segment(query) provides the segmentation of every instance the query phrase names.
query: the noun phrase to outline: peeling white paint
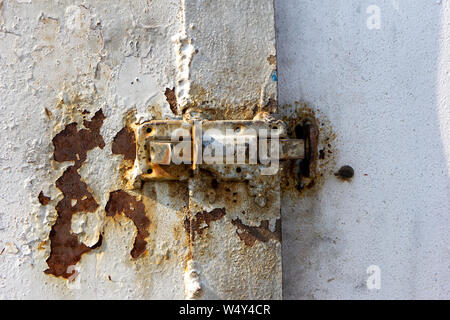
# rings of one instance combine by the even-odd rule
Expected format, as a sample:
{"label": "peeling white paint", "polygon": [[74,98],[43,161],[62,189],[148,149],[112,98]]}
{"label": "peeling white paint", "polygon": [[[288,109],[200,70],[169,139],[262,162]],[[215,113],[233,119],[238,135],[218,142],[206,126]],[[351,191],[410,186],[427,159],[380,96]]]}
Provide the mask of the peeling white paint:
{"label": "peeling white paint", "polygon": [[[281,297],[281,256],[267,256],[267,248],[276,253],[281,251],[281,244],[274,240],[245,247],[230,222],[239,216],[243,224],[257,228],[263,218],[268,220],[273,233],[278,215],[273,211],[248,216],[231,209],[223,221],[211,223],[207,231],[209,242],[194,248],[199,257],[190,260],[182,223],[186,213],[185,191],[165,182],[144,187],[146,205],[151,209],[151,237],[147,245],[148,255],[134,261],[130,256],[137,230],[133,223],[123,216],[105,217],[104,211],[110,192],[122,188],[119,170],[123,156],[113,155],[110,147],[116,134],[126,125],[128,113],[137,112],[139,121],[155,118],[179,118],[170,109],[163,92],[175,88],[179,108],[195,101],[208,102],[204,107],[230,112],[230,106],[261,107],[278,98],[276,66],[267,61],[275,52],[275,30],[266,26],[273,24],[274,11],[269,1],[181,1],[176,0],[140,1],[0,1],[0,141],[0,253],[0,299],[29,298],[92,299],[193,298],[202,286],[202,298],[220,298],[225,290],[214,292],[210,288],[224,288],[237,291],[245,298]],[[371,298],[448,297],[448,189],[449,165],[446,55],[448,2],[404,6],[396,2],[382,9],[384,27],[377,34],[366,31],[364,8],[358,1],[340,2],[327,7],[314,2],[276,1],[278,31],[281,103],[303,100],[328,117],[337,133],[337,162],[355,166],[356,175],[351,184],[328,179],[318,195],[278,199],[274,206],[282,204],[284,226],[284,289],[286,298]],[[106,117],[100,132],[106,147],[89,150],[86,161],[78,172],[98,204],[98,210],[87,215],[75,214],[72,220],[72,229],[88,247],[96,243],[103,232],[103,246],[85,254],[75,268],[79,273],[74,282],[43,274],[50,251],[49,233],[57,218],[55,206],[64,197],[54,183],[73,162],[54,162],[52,138],[69,124],[76,121],[79,130],[101,107]],[[364,288],[367,266],[379,262],[383,280],[382,292],[369,292]],[[207,204],[193,192],[207,211],[220,204],[220,194]],[[268,265],[272,268],[257,270],[266,277],[249,277],[258,265]],[[253,257],[251,261],[230,260],[230,256],[241,254]],[[37,199],[40,192],[52,200],[43,207]],[[438,69],[438,79],[425,78]],[[440,58],[439,67],[428,61]],[[237,269],[230,278],[229,265]],[[235,186],[243,195],[246,186]],[[254,194],[263,194],[257,187]]]}

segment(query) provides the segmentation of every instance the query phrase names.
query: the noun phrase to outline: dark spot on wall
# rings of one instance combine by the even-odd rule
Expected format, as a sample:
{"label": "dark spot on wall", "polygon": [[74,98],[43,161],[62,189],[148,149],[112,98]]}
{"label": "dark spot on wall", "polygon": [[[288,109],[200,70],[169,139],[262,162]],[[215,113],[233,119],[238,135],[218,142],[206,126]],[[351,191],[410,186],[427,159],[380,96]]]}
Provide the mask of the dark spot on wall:
{"label": "dark spot on wall", "polygon": [[[209,212],[205,211],[199,212],[191,219],[187,217],[185,218],[184,225],[186,232],[191,236],[191,241],[195,241],[195,235],[197,234],[201,235],[205,229],[210,228],[211,222],[219,220],[223,218],[226,214],[225,208],[217,208]],[[203,225],[206,224],[206,226]]]}
{"label": "dark spot on wall", "polygon": [[112,146],[112,150],[113,154],[124,155],[124,160],[130,160],[134,161],[136,157],[136,141],[134,132],[128,127],[124,127],[121,131],[118,132],[113,141]]}
{"label": "dark spot on wall", "polygon": [[90,121],[85,120],[83,123],[85,128],[80,130],[77,129],[77,123],[72,123],[66,126],[64,130],[59,133],[53,138],[54,152],[54,160],[58,162],[73,161],[75,162],[75,166],[78,170],[86,159],[88,151],[100,146],[101,150],[105,145],[104,141],[99,132],[105,118],[101,109],[100,109]]}
{"label": "dark spot on wall", "polygon": [[256,241],[266,242],[272,239],[274,240],[281,241],[281,221],[279,218],[276,222],[275,226],[275,230],[273,233],[269,228],[269,221],[267,220],[261,221],[260,226],[256,227],[244,225],[241,220],[238,218],[234,220],[233,219],[232,224],[237,227],[236,233],[243,242],[248,246],[252,247]]}
{"label": "dark spot on wall", "polygon": [[51,201],[51,198],[44,195],[45,194],[41,191],[38,196],[38,200],[40,204],[45,206],[46,205]]}
{"label": "dark spot on wall", "polygon": [[323,160],[324,158],[325,160],[325,153],[324,149],[321,149],[319,152],[319,159]]}
{"label": "dark spot on wall", "polygon": [[354,170],[352,167],[345,165],[347,166],[342,166],[336,174],[335,172],[335,176],[336,176],[342,180],[348,181],[349,180],[353,178],[354,174]]}
{"label": "dark spot on wall", "polygon": [[46,116],[50,119],[53,119],[53,115],[49,109],[45,108],[45,110],[44,108]]}
{"label": "dark spot on wall", "polygon": [[169,89],[170,88],[166,88],[165,93],[166,99],[170,106],[170,108],[174,114],[178,115],[177,104],[177,99],[175,93],[175,88]]}
{"label": "dark spot on wall", "polygon": [[270,65],[272,65],[276,66],[277,63],[277,59],[275,55],[271,55],[267,58],[267,62],[268,61]]}
{"label": "dark spot on wall", "polygon": [[103,148],[105,144],[100,134],[100,129],[105,118],[101,109],[92,117],[90,121],[83,121],[84,128],[80,130],[77,129],[77,123],[72,123],[66,126],[64,130],[59,133],[53,138],[54,152],[54,160],[59,162],[70,161],[74,161],[74,165],[67,168],[62,175],[56,182],[56,186],[62,193],[64,197],[57,204],[55,208],[58,214],[58,218],[52,227],[49,238],[51,242],[50,246],[51,250],[47,263],[49,267],[44,273],[60,277],[68,278],[76,272],[67,269],[80,261],[82,255],[101,245],[102,239],[101,235],[97,244],[92,247],[89,247],[80,242],[77,235],[72,233],[71,228],[72,216],[77,213],[81,213],[94,212],[99,206],[88,189],[88,186],[82,181],[78,171],[87,157],[87,152],[97,147]]}
{"label": "dark spot on wall", "polygon": [[65,170],[63,174],[56,182],[56,186],[63,194],[64,198],[55,206],[58,217],[50,232],[51,252],[47,262],[49,268],[44,273],[66,278],[70,277],[74,271],[68,273],[69,266],[73,266],[80,261],[82,255],[92,249],[80,242],[77,235],[71,232],[71,224],[72,216],[76,213],[94,212],[99,206],[88,189],[87,185],[81,180],[81,176],[79,175],[75,166],[71,166]]}
{"label": "dark spot on wall", "polygon": [[151,222],[146,215],[145,206],[142,201],[138,201],[135,197],[122,190],[118,190],[110,193],[110,197],[106,206],[106,215],[113,217],[116,215],[125,214],[125,216],[132,220],[137,229],[137,233],[131,254],[134,259],[138,258],[146,252],[146,247],[147,243],[146,239],[149,235],[148,229]]}

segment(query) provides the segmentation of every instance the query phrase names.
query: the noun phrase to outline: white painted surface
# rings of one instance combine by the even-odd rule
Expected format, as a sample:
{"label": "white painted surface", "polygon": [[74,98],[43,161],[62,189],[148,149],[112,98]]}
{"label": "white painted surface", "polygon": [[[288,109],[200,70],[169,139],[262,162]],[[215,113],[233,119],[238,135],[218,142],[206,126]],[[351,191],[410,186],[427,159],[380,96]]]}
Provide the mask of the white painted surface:
{"label": "white painted surface", "polygon": [[[330,176],[318,195],[286,203],[283,210],[283,270],[285,298],[450,298],[449,260],[450,256],[450,114],[449,105],[450,9],[448,0],[437,1],[275,0],[276,13],[280,104],[304,101],[329,119],[337,136],[337,164],[354,166],[356,175],[351,183],[343,183]],[[107,145],[102,153],[98,148],[91,151],[81,173],[96,194],[100,207],[104,206],[117,177],[120,159],[111,155],[109,146],[116,132],[124,126],[123,114],[131,104],[140,112],[147,112],[149,106],[163,104],[162,116],[171,113],[162,93],[187,77],[172,51],[177,42],[167,41],[167,35],[179,35],[182,30],[177,1],[153,2],[152,10],[148,10],[146,1],[121,2],[95,1],[95,5],[77,6],[83,1],[59,1],[56,5],[41,1],[4,1],[0,16],[0,179],[0,250],[5,249],[0,256],[0,298],[182,298],[182,271],[176,258],[164,266],[158,263],[167,255],[166,233],[158,233],[159,242],[148,264],[133,266],[128,261],[134,230],[129,223],[106,225],[106,247],[118,249],[98,255],[95,251],[85,255],[80,266],[82,274],[78,288],[44,275],[45,255],[34,250],[47,236],[55,214],[35,203],[40,190],[57,200],[59,193],[52,184],[67,165],[60,165],[53,169],[50,161],[53,135],[80,115],[56,108],[57,100],[74,101],[74,93],[81,94],[90,112],[103,106],[107,119],[101,131]],[[366,268],[377,264],[381,270],[381,290],[368,291]],[[381,30],[367,30],[367,7],[374,4],[381,8]],[[177,218],[167,204],[158,206],[164,227],[170,228]],[[51,122],[45,117],[44,105],[55,115]],[[156,193],[167,194],[167,187],[161,184]],[[183,256],[183,250],[173,247],[175,255]],[[141,272],[151,264],[154,272]],[[154,37],[148,38],[148,30],[152,30]],[[178,91],[180,99],[189,97]],[[133,75],[142,80],[138,86]]]}
{"label": "white painted surface", "polygon": [[[337,136],[337,165],[352,165],[356,173],[352,183],[343,183],[331,176],[317,197],[296,202],[295,210],[286,205],[283,214],[283,256],[284,298],[344,299],[353,298],[450,298],[450,139],[449,72],[450,10],[449,1],[387,1],[368,1],[346,0],[337,1],[277,0],[276,7],[280,104],[291,103],[295,100],[304,101],[327,116]],[[381,289],[369,291],[366,286],[366,267],[377,264],[381,270]],[[381,29],[368,30],[366,22],[368,6],[376,4],[381,10]]]}

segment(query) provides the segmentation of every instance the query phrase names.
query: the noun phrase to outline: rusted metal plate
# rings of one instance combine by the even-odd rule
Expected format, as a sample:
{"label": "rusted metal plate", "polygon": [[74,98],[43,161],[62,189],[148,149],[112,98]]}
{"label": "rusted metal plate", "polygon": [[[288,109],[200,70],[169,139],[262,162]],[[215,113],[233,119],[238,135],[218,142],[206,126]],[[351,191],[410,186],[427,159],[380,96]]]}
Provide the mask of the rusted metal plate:
{"label": "rusted metal plate", "polygon": [[[217,179],[243,181],[264,174],[265,165],[273,160],[304,159],[306,151],[304,139],[288,139],[285,123],[281,121],[243,120],[194,121],[189,120],[157,120],[144,123],[136,127],[137,145],[137,156],[133,171],[131,186],[139,186],[135,179],[150,180],[185,180],[200,168],[214,172]],[[188,164],[192,164],[192,172],[188,168]],[[274,170],[271,175],[277,174],[279,171]],[[178,172],[173,175],[169,172]],[[276,144],[276,148],[272,147]]]}

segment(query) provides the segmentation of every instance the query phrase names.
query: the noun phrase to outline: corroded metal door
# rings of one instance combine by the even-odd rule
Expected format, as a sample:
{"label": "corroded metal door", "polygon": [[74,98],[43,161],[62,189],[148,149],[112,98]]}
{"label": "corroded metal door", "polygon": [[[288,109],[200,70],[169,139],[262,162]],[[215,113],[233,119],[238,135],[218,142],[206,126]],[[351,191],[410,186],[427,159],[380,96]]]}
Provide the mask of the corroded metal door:
{"label": "corroded metal door", "polygon": [[[6,7],[20,15],[23,9],[29,14],[23,17],[34,22],[34,28],[16,43],[30,43],[21,49],[33,68],[27,89],[42,109],[42,115],[37,120],[40,138],[29,143],[40,151],[29,156],[29,163],[34,169],[28,185],[33,196],[32,219],[26,222],[26,245],[31,248],[33,282],[49,287],[48,298],[80,297],[84,298],[251,299],[278,299],[282,297],[280,195],[279,176],[248,175],[246,166],[224,166],[220,168],[198,168],[188,174],[187,179],[134,182],[139,149],[138,131],[146,122],[158,120],[247,120],[277,111],[277,84],[273,0],[193,1],[115,1],[86,1],[84,5],[75,5],[70,2],[35,2]],[[30,289],[30,297],[40,297],[40,290]],[[236,179],[221,179],[223,174]],[[159,174],[154,170],[147,175]],[[15,37],[12,32],[5,37]]]}

